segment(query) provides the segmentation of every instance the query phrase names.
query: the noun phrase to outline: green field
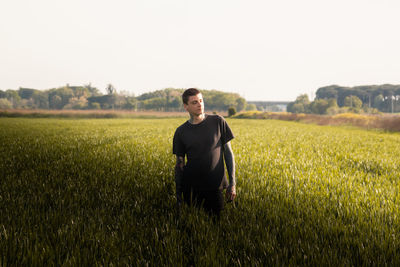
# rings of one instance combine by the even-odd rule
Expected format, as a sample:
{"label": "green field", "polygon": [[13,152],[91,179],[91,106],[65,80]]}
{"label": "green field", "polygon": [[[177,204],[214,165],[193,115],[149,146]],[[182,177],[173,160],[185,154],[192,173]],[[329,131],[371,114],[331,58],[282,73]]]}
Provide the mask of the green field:
{"label": "green field", "polygon": [[399,193],[400,173],[400,135],[359,129],[309,125],[284,121],[232,119],[228,121],[236,137],[231,143],[235,154],[238,198],[235,205],[227,204],[220,222],[214,222],[202,211],[186,207],[178,218],[175,208],[172,139],[174,131],[185,119],[46,119],[0,118],[0,266],[45,265],[125,265],[154,266],[171,265],[186,266],[192,264],[198,266],[222,265],[245,266],[288,265],[400,265],[400,197]]}

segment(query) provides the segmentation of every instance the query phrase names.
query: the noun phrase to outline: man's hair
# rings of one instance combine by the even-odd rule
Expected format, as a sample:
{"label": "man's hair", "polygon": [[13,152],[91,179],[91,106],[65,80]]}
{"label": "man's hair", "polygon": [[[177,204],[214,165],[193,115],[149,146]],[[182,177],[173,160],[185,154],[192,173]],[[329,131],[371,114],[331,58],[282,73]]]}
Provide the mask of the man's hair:
{"label": "man's hair", "polygon": [[194,96],[201,93],[198,89],[194,88],[188,88],[190,89],[186,89],[182,95],[182,99],[183,103],[187,105],[188,103],[189,98],[190,96]]}

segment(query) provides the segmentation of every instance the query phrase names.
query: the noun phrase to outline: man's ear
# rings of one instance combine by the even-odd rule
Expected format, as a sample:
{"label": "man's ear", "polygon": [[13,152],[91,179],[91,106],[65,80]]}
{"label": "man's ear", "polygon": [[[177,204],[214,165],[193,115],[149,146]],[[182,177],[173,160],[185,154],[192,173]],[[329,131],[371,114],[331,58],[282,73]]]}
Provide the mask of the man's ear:
{"label": "man's ear", "polygon": [[186,111],[187,111],[188,105],[184,103],[183,106]]}

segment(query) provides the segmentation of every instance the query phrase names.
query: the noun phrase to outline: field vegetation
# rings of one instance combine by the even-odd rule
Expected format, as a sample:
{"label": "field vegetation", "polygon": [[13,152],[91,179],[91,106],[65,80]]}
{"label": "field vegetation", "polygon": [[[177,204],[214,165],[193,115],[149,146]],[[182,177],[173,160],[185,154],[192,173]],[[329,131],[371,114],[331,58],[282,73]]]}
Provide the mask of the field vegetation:
{"label": "field vegetation", "polygon": [[249,111],[236,114],[233,118],[262,119],[270,119],[301,122],[322,125],[332,125],[353,126],[368,129],[378,129],[395,132],[400,132],[400,116],[391,114],[365,114],[345,113],[333,115],[321,115],[300,113],[300,114],[284,112],[271,112]]}
{"label": "field vegetation", "polygon": [[201,210],[185,207],[179,218],[175,208],[172,144],[173,131],[186,119],[182,118],[154,119],[56,119],[0,118],[0,266],[50,265],[74,265],[204,266],[333,265],[400,265],[400,197],[399,192],[400,134],[377,131],[368,131],[352,128],[329,127],[274,120],[228,119],[229,123],[236,137],[232,142],[237,168],[237,200],[234,204],[227,204],[220,221],[214,222]]}
{"label": "field vegetation", "polygon": [[187,117],[187,112],[168,112],[146,111],[120,110],[51,110],[29,109],[6,109],[4,110],[0,110],[0,117],[14,117],[37,118],[147,118],[180,117]]}

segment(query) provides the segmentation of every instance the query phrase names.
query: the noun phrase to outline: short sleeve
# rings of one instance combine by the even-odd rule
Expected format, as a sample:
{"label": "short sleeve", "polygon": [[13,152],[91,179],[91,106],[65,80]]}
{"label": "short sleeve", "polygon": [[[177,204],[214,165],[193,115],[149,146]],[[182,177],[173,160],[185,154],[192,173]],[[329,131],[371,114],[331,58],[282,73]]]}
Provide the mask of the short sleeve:
{"label": "short sleeve", "polygon": [[175,131],[175,133],[173,139],[173,154],[177,155],[178,156],[185,156],[185,148],[181,138],[179,128]]}
{"label": "short sleeve", "polygon": [[220,120],[221,138],[222,145],[224,145],[230,141],[234,138],[233,132],[231,130],[229,126],[223,117],[220,117],[221,121]]}

